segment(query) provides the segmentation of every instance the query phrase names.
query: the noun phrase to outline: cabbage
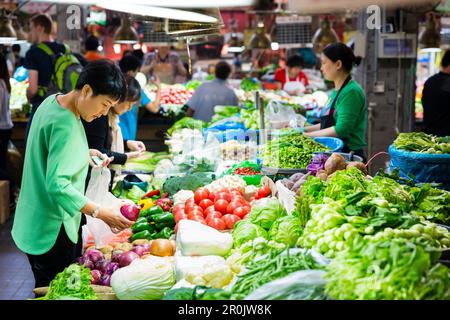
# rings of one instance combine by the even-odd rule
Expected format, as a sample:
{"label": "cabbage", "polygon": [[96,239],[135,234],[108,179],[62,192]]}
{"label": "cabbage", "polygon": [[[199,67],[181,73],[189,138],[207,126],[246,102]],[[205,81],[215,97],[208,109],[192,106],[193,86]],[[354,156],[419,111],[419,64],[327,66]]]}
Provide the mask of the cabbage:
{"label": "cabbage", "polygon": [[111,286],[117,297],[121,300],[157,300],[162,299],[166,291],[170,290],[175,283],[175,278],[172,264],[166,258],[153,257],[145,259],[136,260],[131,264],[114,272],[111,278]]}
{"label": "cabbage", "polygon": [[293,247],[302,233],[302,227],[300,221],[297,217],[291,216],[286,216],[276,220],[273,224],[269,232],[269,237],[270,235],[271,240],[282,243],[286,244],[290,247]]}
{"label": "cabbage", "polygon": [[262,228],[256,224],[252,224],[247,218],[235,224],[234,229],[232,234],[233,236],[233,241],[234,247],[238,247],[247,242],[255,239],[259,237],[266,239],[268,238],[267,232]]}
{"label": "cabbage", "polygon": [[271,197],[273,198],[266,198],[256,201],[253,206],[251,210],[250,217],[250,221],[254,224],[258,225],[266,230],[269,230],[275,220],[279,218],[287,215],[286,210],[281,203],[277,198]]}

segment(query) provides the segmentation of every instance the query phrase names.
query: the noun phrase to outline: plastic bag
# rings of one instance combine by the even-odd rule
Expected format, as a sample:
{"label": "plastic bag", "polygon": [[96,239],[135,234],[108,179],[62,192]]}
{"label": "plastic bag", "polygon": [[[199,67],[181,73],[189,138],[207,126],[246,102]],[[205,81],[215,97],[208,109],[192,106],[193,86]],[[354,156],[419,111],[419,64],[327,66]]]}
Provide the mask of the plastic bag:
{"label": "plastic bag", "polygon": [[324,292],[326,283],[324,279],[325,271],[319,270],[304,270],[292,273],[285,277],[267,283],[248,295],[244,300],[323,300],[327,298]]}
{"label": "plastic bag", "polygon": [[[109,169],[105,168],[92,168],[91,175],[86,192],[86,196],[92,201],[101,206],[120,209],[122,202],[112,195],[108,190],[111,174]],[[87,221],[86,228],[82,228],[86,232],[90,232],[94,238],[96,247],[102,247],[110,242],[113,238],[114,234],[106,223],[99,219],[86,215]],[[86,241],[87,236],[83,234],[83,241]]]}
{"label": "plastic bag", "polygon": [[297,119],[297,115],[293,109],[293,108],[284,105],[281,101],[275,100],[271,100],[268,104],[266,111],[266,118],[269,122],[271,128],[275,129],[279,129],[289,127],[292,119]]}

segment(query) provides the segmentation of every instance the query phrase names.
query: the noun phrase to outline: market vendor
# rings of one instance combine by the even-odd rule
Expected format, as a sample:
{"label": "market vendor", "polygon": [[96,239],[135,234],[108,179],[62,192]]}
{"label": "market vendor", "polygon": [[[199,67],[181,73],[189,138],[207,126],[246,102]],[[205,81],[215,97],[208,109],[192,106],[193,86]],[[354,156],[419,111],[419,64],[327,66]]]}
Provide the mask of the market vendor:
{"label": "market vendor", "polygon": [[170,51],[170,46],[161,46],[154,52],[149,53],[144,60],[144,65],[142,69],[143,73],[149,76],[155,76],[159,78],[161,82],[167,84],[184,83],[187,75],[187,71],[183,64],[182,60],[177,53]]}
{"label": "market vendor", "polygon": [[306,88],[309,84],[307,76],[302,72],[303,62],[303,58],[299,55],[294,55],[289,57],[286,63],[286,67],[277,70],[274,77],[274,80],[277,84],[279,90],[283,90],[287,93],[291,95],[298,95],[306,90]]}
{"label": "market vendor", "polygon": [[[124,140],[136,141],[138,114],[138,107],[145,107],[149,112],[156,113],[160,110],[161,84],[159,79],[157,76],[154,81],[157,88],[155,99],[151,101],[144,89],[141,89],[141,98],[139,103],[133,105],[132,109],[121,115],[119,123]],[[129,76],[135,78],[141,68],[141,62],[139,58],[132,54],[127,54],[119,61],[119,66],[122,72],[125,76]]]}
{"label": "market vendor", "polygon": [[81,226],[86,220],[85,214],[102,220],[111,227],[112,232],[117,232],[131,226],[132,222],[123,217],[119,212],[107,207],[101,207],[84,196],[85,182],[89,164],[93,165],[90,155],[102,157],[106,166],[111,160],[96,150],[89,150],[83,126],[80,120],[91,121],[107,113],[112,106],[124,100],[126,93],[126,84],[123,75],[115,65],[107,61],[101,60],[90,63],[81,73],[74,90],[66,94],[51,95],[43,101],[36,112],[31,126],[25,155],[22,184],[13,224],[12,237],[18,248],[27,254],[35,280],[35,287],[48,286],[51,280],[79,257],[82,249]]}
{"label": "market vendor", "polygon": [[312,137],[337,137],[344,141],[344,146],[343,152],[347,153],[351,151],[365,159],[363,149],[366,145],[366,124],[367,120],[366,107],[366,98],[363,90],[358,83],[351,79],[351,72],[354,65],[358,65],[361,61],[361,57],[355,56],[351,48],[341,43],[334,43],[327,46],[323,51],[321,58],[321,70],[325,78],[335,83],[335,90],[331,96],[328,104],[329,110],[327,114],[321,118],[321,123],[304,129],[305,135]]}
{"label": "market vendor", "polygon": [[233,90],[227,85],[227,80],[231,72],[231,67],[226,61],[219,61],[215,67],[215,79],[211,81],[201,84],[196,90],[193,95],[187,103],[188,109],[186,112],[186,116],[192,117],[206,122],[210,122],[214,114],[214,107],[219,105],[222,106],[237,106],[239,105],[237,97]]}
{"label": "market vendor", "polygon": [[[114,174],[120,174],[121,166],[125,164],[127,160],[137,158],[140,154],[146,150],[144,143],[140,141],[128,140],[124,141],[119,124],[119,116],[131,110],[134,105],[141,99],[141,88],[139,83],[134,77],[126,76],[127,90],[127,95],[124,101],[112,107],[107,115],[98,118],[90,122],[81,119],[85,130],[89,148],[98,150],[109,157],[113,157],[110,167],[111,171],[111,182],[109,188],[111,191]],[[125,145],[130,151],[125,153]],[[90,178],[90,172],[88,173],[87,183]]]}

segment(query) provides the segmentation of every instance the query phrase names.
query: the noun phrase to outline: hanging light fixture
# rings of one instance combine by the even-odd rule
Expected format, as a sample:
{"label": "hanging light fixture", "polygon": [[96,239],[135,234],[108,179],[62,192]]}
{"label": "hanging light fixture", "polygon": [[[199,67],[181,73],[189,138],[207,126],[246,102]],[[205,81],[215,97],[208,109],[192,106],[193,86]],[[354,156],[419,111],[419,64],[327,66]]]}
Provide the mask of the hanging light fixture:
{"label": "hanging light fixture", "polygon": [[269,37],[267,35],[265,31],[264,24],[262,21],[259,21],[255,32],[250,39],[248,47],[250,49],[270,49],[271,47],[271,41]]}
{"label": "hanging light fixture", "polygon": [[325,17],[321,23],[321,27],[317,30],[312,39],[314,51],[317,53],[321,53],[324,48],[329,44],[332,43],[339,42],[339,39],[336,33],[332,28],[329,21],[328,17]]}
{"label": "hanging light fixture", "polygon": [[139,42],[139,37],[136,31],[132,25],[131,25],[130,21],[131,20],[124,17],[122,17],[121,21],[121,25],[115,33],[114,42],[120,44],[135,44]]}
{"label": "hanging light fixture", "polygon": [[17,35],[11,23],[11,19],[12,20],[7,11],[4,8],[0,10],[0,44],[10,44],[17,40]]}
{"label": "hanging light fixture", "polygon": [[441,52],[440,45],[440,33],[436,26],[435,19],[432,13],[428,14],[428,19],[425,30],[419,35],[419,47],[425,52]]}

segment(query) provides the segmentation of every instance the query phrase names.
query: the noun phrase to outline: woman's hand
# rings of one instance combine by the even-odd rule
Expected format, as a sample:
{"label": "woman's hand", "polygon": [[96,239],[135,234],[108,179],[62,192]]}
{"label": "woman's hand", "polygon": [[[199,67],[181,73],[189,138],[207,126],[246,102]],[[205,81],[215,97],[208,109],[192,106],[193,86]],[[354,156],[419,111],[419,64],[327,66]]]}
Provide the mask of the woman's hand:
{"label": "woman's hand", "polygon": [[143,153],[140,151],[132,151],[134,152],[130,152],[126,153],[127,156],[127,160],[132,159],[134,159],[140,156]]}
{"label": "woman's hand", "polygon": [[129,150],[133,151],[137,151],[142,152],[146,151],[146,148],[143,142],[139,141],[129,140],[127,142],[127,146]]}
{"label": "woman's hand", "polygon": [[117,233],[123,230],[132,226],[134,222],[131,221],[127,219],[119,212],[113,209],[102,208],[99,213],[97,217],[99,219],[100,219],[106,223],[111,229],[114,233]]}
{"label": "woman's hand", "polygon": [[[89,149],[89,162],[90,166],[94,168],[97,167],[107,167],[114,159],[114,157],[109,157],[105,154],[104,154],[99,151],[95,149]],[[95,155],[96,156],[103,160],[101,166],[96,165],[92,159]]]}

